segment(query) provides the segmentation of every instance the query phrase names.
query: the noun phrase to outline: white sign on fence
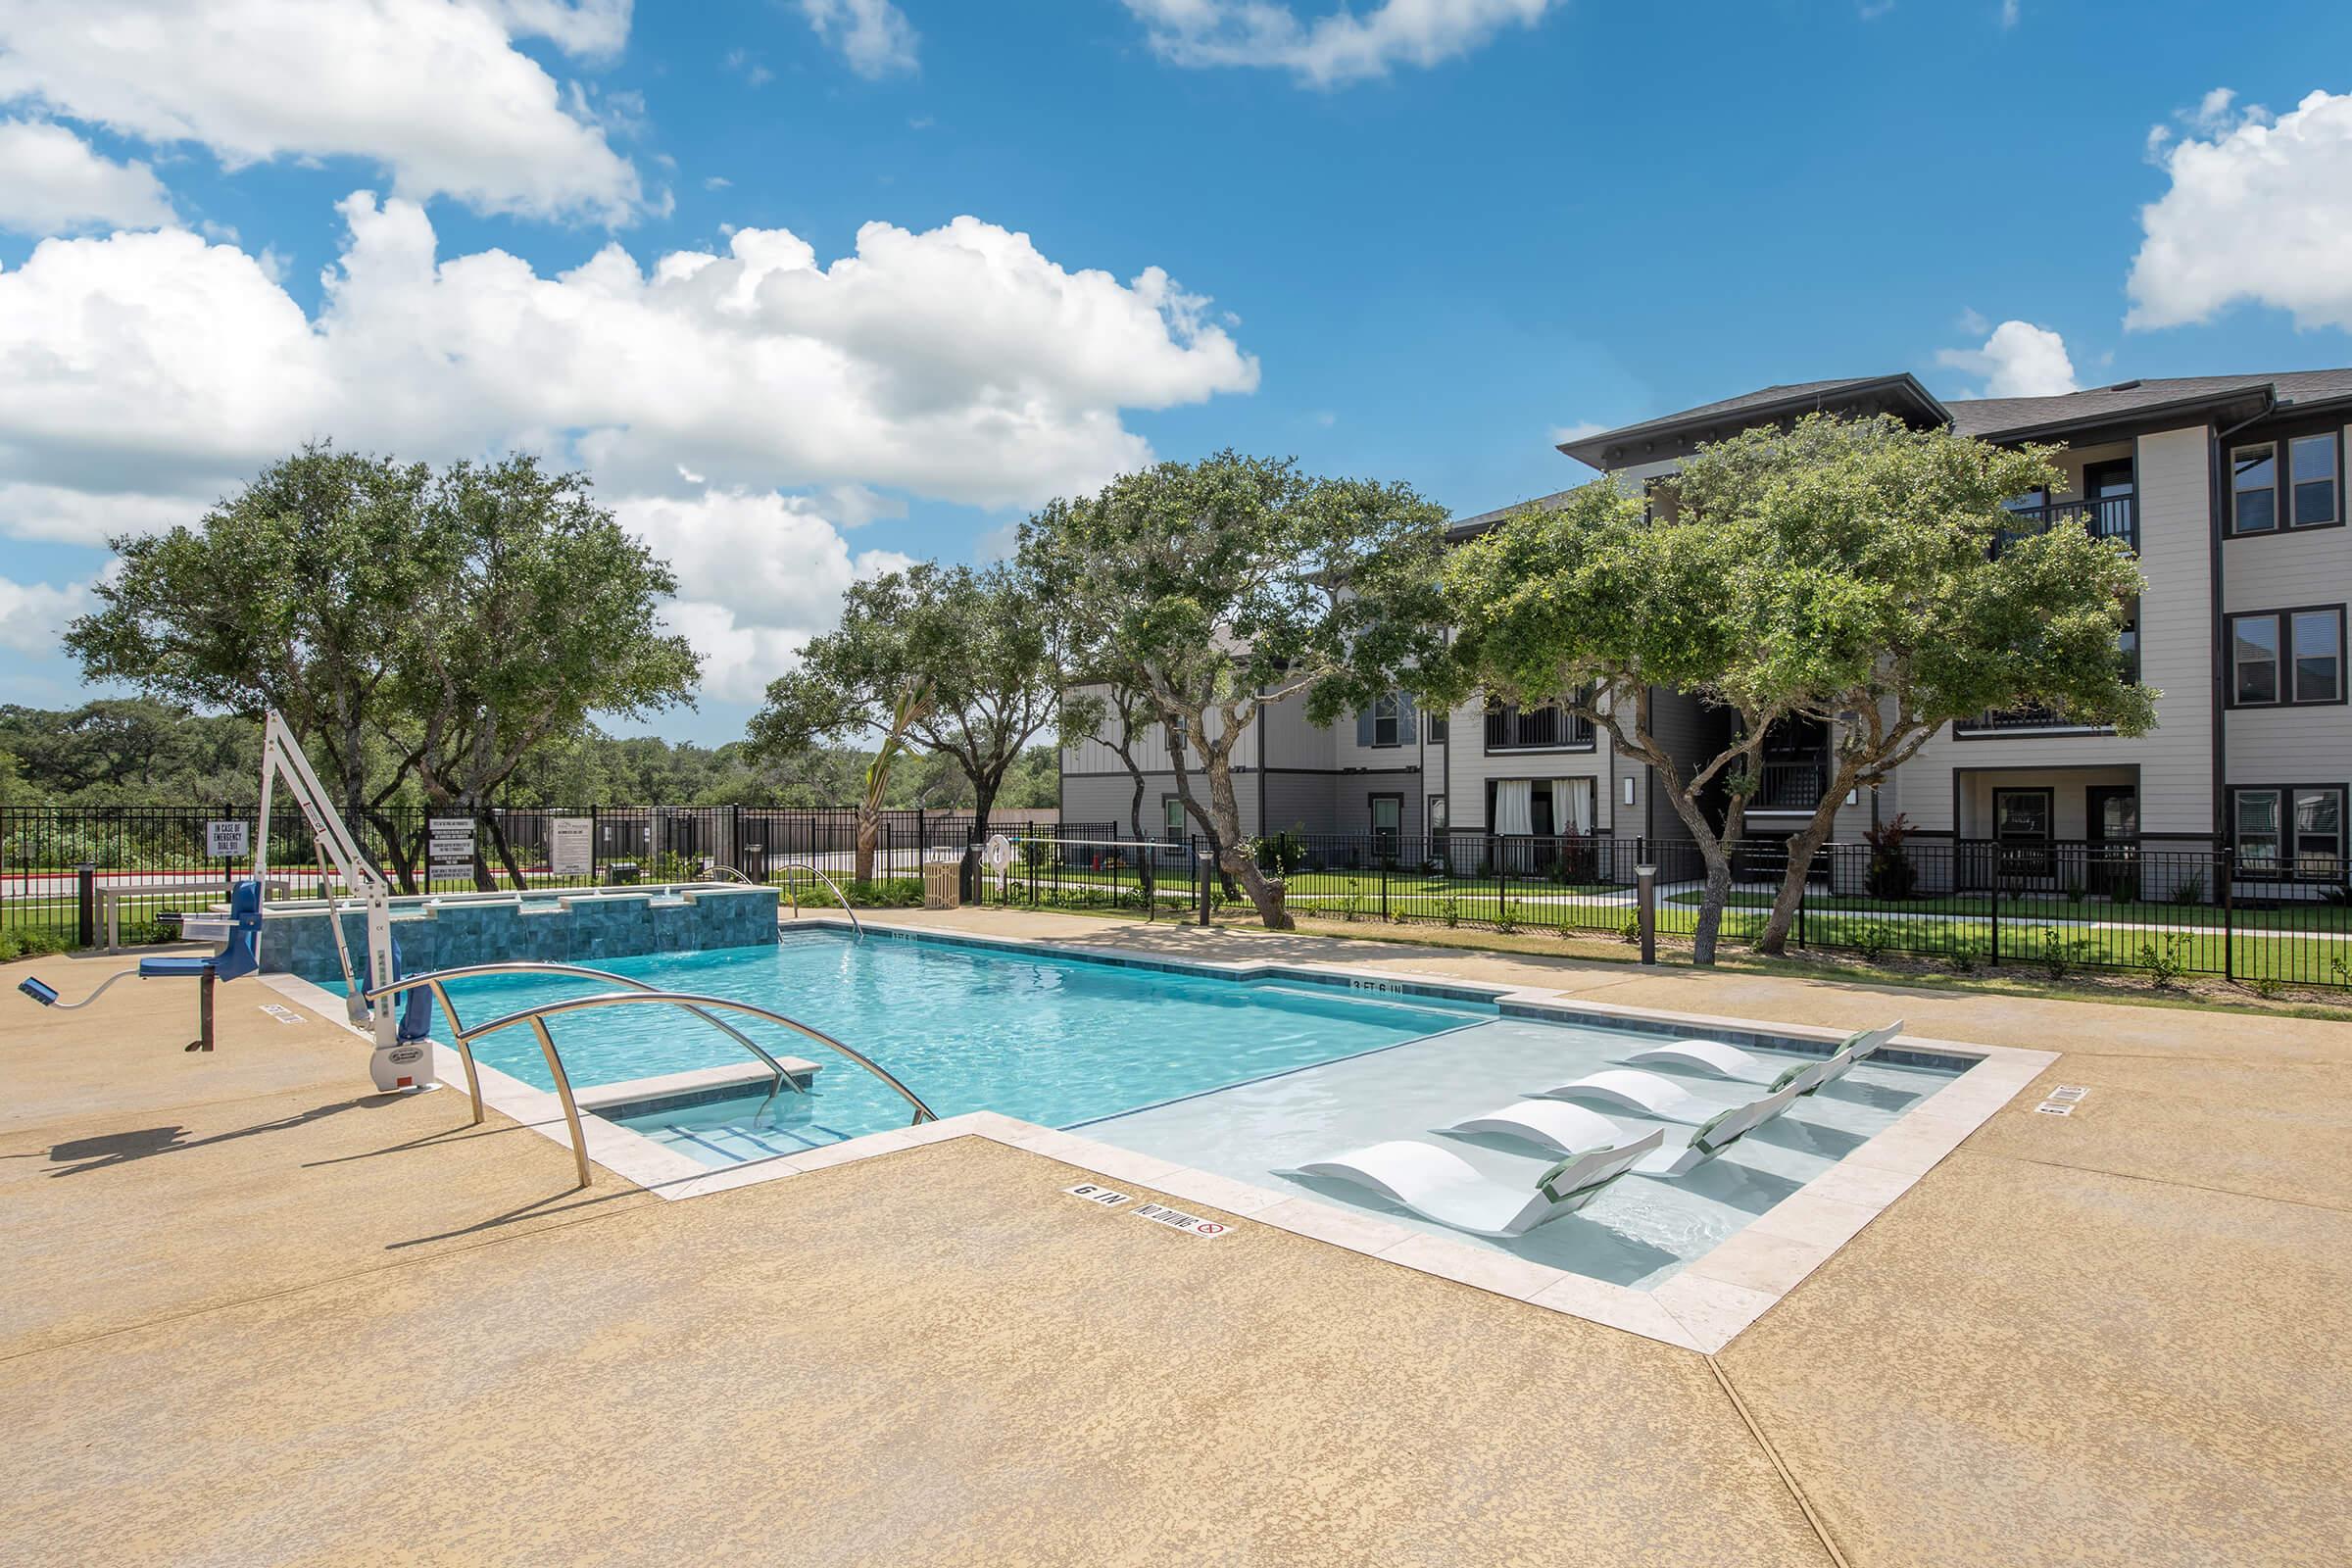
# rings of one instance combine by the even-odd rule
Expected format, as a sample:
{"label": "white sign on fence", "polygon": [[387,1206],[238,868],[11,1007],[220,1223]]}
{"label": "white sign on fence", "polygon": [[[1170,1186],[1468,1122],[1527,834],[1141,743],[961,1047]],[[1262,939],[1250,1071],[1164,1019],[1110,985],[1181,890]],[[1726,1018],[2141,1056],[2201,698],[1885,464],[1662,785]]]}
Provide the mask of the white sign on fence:
{"label": "white sign on fence", "polygon": [[207,856],[214,858],[242,858],[250,854],[250,824],[243,819],[208,821],[206,827]]}
{"label": "white sign on fence", "polygon": [[590,818],[561,817],[552,819],[550,826],[549,853],[550,869],[556,876],[585,876],[591,874],[593,858],[593,824]]}
{"label": "white sign on fence", "polygon": [[428,820],[428,878],[434,882],[471,879],[474,859],[474,821],[469,817],[436,817]]}

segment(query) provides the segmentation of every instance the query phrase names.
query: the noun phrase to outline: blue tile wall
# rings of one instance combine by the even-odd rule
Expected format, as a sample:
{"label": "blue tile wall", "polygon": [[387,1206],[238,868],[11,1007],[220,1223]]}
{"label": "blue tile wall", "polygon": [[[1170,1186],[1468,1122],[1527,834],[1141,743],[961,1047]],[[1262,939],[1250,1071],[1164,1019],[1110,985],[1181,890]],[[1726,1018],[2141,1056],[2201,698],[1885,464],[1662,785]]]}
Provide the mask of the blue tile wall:
{"label": "blue tile wall", "polygon": [[[686,952],[773,944],[777,936],[778,892],[772,888],[731,887],[662,897],[653,894],[424,906],[396,900],[392,927],[405,974],[481,962],[530,960],[595,965],[598,960],[664,952]],[[264,926],[260,960],[264,971],[290,972],[322,983],[340,983],[342,973],[326,912],[272,913]],[[365,913],[345,907],[340,916],[356,966],[366,945]]]}

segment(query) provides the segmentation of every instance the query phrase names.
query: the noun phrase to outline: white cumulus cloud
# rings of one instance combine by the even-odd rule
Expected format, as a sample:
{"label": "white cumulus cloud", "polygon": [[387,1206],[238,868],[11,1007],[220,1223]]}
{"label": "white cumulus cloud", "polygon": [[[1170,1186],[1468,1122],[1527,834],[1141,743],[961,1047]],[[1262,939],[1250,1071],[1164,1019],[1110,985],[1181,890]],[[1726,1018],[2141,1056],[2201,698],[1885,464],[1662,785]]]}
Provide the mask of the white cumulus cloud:
{"label": "white cumulus cloud", "polygon": [[2208,320],[2230,305],[2248,302],[2287,311],[2299,326],[2352,328],[2352,94],[2310,93],[2292,111],[2274,119],[2259,107],[2236,110],[2230,90],[2217,88],[2181,120],[2187,132],[2178,141],[2164,125],[2150,131],[2150,155],[2171,177],[2168,192],[2140,212],[2144,238],[2130,271],[2128,326],[2150,329]]}
{"label": "white cumulus cloud", "polygon": [[893,0],[798,0],[800,9],[820,40],[841,52],[858,74],[876,78],[895,73],[916,70],[918,35]]}
{"label": "white cumulus cloud", "polygon": [[0,648],[31,655],[54,654],[67,621],[90,607],[86,583],[61,587],[38,583],[23,584],[0,576]]}
{"label": "white cumulus cloud", "polygon": [[2061,333],[2023,320],[2013,319],[1998,323],[1979,349],[1944,349],[1936,356],[1939,365],[1985,378],[1981,395],[1991,399],[2055,396],[2079,390],[2075,371]]}
{"label": "white cumulus cloud", "polygon": [[1287,70],[1307,85],[1330,87],[1388,74],[1396,66],[1431,67],[1472,51],[1508,26],[1532,26],[1553,8],[1556,0],[1385,0],[1360,10],[1346,5],[1304,21],[1294,7],[1265,0],[1123,0],[1128,10],[1146,24],[1152,49],[1170,63],[1190,67],[1243,66]]}
{"label": "white cumulus cloud", "polygon": [[162,183],[143,161],[119,162],[103,157],[70,127],[42,121],[0,120],[0,228],[42,234],[100,227],[144,227],[173,222],[173,207]]}
{"label": "white cumulus cloud", "polygon": [[514,45],[512,29],[546,35],[566,49],[593,56],[616,50],[626,31],[629,7],[610,0],[211,0],[202,7],[172,0],[0,0],[0,102],[28,104],[162,147],[199,143],[229,169],[279,158],[358,157],[388,170],[396,193],[418,200],[445,194],[483,212],[625,222],[644,203],[637,172],[609,143],[605,129],[571,111],[553,76]]}
{"label": "white cumulus cloud", "polygon": [[1191,295],[1153,268],[1126,281],[1052,262],[1023,235],[966,217],[922,233],[869,222],[852,254],[826,263],[791,231],[738,229],[724,253],[676,251],[645,267],[612,242],[552,275],[502,250],[445,257],[422,208],[359,192],[340,205],[350,232],[309,314],[256,256],[178,228],[45,241],[0,280],[0,533],[83,541],[194,519],[213,499],[308,438],[433,461],[518,447],[587,468],[623,516],[673,560],[682,577],[679,613],[749,668],[786,642],[797,647],[852,576],[898,558],[847,550],[840,532],[898,509],[891,492],[1001,507],[1092,487],[1152,456],[1121,415],[1255,389],[1259,368]]}
{"label": "white cumulus cloud", "polygon": [[695,497],[624,497],[613,509],[621,523],[670,563],[680,581],[677,599],[665,610],[665,619],[705,655],[703,691],[721,700],[756,700],[768,681],[788,668],[808,639],[838,624],[842,594],[853,582],[912,564],[912,558],[883,549],[852,553],[837,524],[811,498],[742,490],[710,491]]}

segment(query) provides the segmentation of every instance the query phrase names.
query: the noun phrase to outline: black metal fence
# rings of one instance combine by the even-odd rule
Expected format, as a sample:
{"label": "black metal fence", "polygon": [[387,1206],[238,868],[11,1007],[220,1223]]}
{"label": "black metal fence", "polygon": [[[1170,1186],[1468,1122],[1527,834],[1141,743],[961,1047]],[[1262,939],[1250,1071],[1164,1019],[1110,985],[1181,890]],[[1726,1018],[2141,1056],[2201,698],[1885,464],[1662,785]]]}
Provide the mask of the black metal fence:
{"label": "black metal fence", "polygon": [[[964,850],[975,823],[970,811],[886,810],[867,856],[859,854],[858,812],[848,808],[603,807],[495,809],[476,825],[471,868],[436,868],[430,848],[435,810],[401,806],[352,825],[363,852],[405,894],[505,889],[533,891],[698,879],[724,865],[761,883],[778,880],[790,862],[812,864],[845,883],[865,871],[879,900],[916,903],[922,861]],[[217,903],[253,864],[254,806],[216,806],[89,808],[0,807],[0,953],[12,942],[81,946],[91,937],[82,866],[93,890],[109,890],[127,943],[168,936],[158,917]],[[312,833],[299,811],[280,806],[270,824],[269,865],[299,893],[317,893],[320,877]],[[1016,810],[992,817],[992,830],[1014,835],[1044,825],[1035,811]],[[1071,831],[1108,837],[1109,824],[1084,824]]]}
{"label": "black metal fence", "polygon": [[[2000,843],[1914,836],[1895,849],[1836,843],[1818,853],[1787,934],[1789,948],[1934,958],[1957,969],[2136,970],[2160,978],[2205,974],[2258,985],[2352,987],[2352,889],[2336,857],[2270,860],[2192,843]],[[1656,866],[1659,933],[1687,939],[1697,925],[1705,868],[1689,841],[1591,836],[1506,836],[1465,831],[1431,835],[1282,833],[1255,843],[1258,864],[1283,878],[1287,906],[1301,919],[1632,937],[1638,917],[1637,866]],[[760,882],[781,881],[789,863],[812,864],[851,884],[860,864],[856,812],[775,808],[605,808],[499,811],[477,836],[473,875],[433,881],[428,811],[404,808],[362,827],[365,848],[406,892],[694,880],[726,865]],[[87,937],[78,868],[120,895],[125,941],[158,937],[157,914],[214,904],[251,863],[250,848],[214,856],[207,828],[218,821],[252,823],[252,811],[190,807],[99,808],[0,808],[0,940],[17,933],[71,945]],[[980,873],[967,894],[982,904],[1191,916],[1247,903],[1217,872],[1198,841],[1138,845],[1112,824],[1048,824],[1018,812],[990,824],[1012,842],[1008,863]],[[891,811],[879,823],[863,903],[918,905],[924,861],[960,858],[973,844],[970,812]],[[1751,944],[1764,933],[1781,884],[1786,853],[1761,841],[1742,848],[1720,934],[1728,945]],[[270,825],[270,863],[305,893],[319,880],[307,826],[297,813],[279,812]]]}

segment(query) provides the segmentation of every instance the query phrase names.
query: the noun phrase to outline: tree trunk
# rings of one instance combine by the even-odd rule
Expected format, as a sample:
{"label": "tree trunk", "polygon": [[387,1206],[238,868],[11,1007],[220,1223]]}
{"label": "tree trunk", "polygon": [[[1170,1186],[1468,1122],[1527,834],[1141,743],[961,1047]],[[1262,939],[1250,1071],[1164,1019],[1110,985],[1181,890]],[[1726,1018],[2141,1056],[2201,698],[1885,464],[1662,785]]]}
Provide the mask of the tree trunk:
{"label": "tree trunk", "polygon": [[858,883],[870,883],[872,879],[876,848],[880,832],[879,813],[862,806],[859,810],[857,825],[853,880]]}
{"label": "tree trunk", "polygon": [[494,810],[484,809],[483,816],[490,829],[492,843],[496,849],[501,862],[510,876],[514,890],[523,892],[527,887],[527,880],[517,861],[498,814]]}
{"label": "tree trunk", "polygon": [[[1211,812],[1201,807],[1192,792],[1190,774],[1183,742],[1173,725],[1163,725],[1168,731],[1172,773],[1179,797],[1205,839],[1211,861],[1216,867],[1223,895],[1228,901],[1237,902],[1244,896],[1227,862],[1226,837],[1218,828]],[[1235,839],[1239,838],[1237,817]]]}
{"label": "tree trunk", "polygon": [[1805,826],[1787,840],[1788,858],[1785,877],[1757,944],[1758,952],[1775,956],[1783,956],[1802,899],[1811,862],[1833,830],[1837,808],[1851,784],[1841,773],[1834,790],[1828,791]]}
{"label": "tree trunk", "polygon": [[1154,873],[1152,853],[1143,846],[1148,842],[1141,815],[1148,790],[1148,780],[1123,748],[1118,753],[1131,775],[1133,785],[1130,815],[1131,829],[1134,842],[1139,884],[1145,907],[1148,912],[1152,908],[1154,897]]}
{"label": "tree trunk", "polygon": [[1207,750],[1203,760],[1210,790],[1210,805],[1223,842],[1218,851],[1220,867],[1229,882],[1238,878],[1267,930],[1288,931],[1296,925],[1284,906],[1283,889],[1279,880],[1266,877],[1253,857],[1244,852],[1237,797],[1234,790],[1228,750],[1218,747]]}
{"label": "tree trunk", "polygon": [[1002,770],[985,777],[969,775],[975,791],[975,804],[972,823],[959,864],[959,888],[961,897],[976,902],[979,895],[979,851],[987,836],[993,801],[1001,787]]}

